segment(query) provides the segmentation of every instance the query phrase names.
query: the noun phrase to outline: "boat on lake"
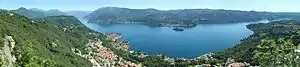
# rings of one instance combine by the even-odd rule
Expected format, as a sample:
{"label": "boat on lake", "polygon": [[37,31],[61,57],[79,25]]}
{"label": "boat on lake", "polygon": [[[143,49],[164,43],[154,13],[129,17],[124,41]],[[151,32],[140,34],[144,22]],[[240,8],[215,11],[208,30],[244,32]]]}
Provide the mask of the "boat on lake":
{"label": "boat on lake", "polygon": [[177,27],[172,29],[175,31],[184,31],[184,29],[182,28]]}

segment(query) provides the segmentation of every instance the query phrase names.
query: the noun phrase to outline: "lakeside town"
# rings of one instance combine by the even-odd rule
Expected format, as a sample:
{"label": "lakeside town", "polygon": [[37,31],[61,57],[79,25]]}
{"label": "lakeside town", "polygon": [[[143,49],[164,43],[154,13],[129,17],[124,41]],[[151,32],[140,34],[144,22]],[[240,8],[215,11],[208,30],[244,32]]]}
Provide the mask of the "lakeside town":
{"label": "lakeside town", "polygon": [[[88,52],[88,54],[82,54],[80,50],[76,49],[73,49],[73,52],[80,56],[87,58],[93,65],[93,67],[114,67],[118,66],[123,67],[142,67],[142,64],[134,63],[130,61],[123,60],[122,57],[121,57],[116,54],[111,50],[110,49],[105,47],[102,45],[103,43],[99,38],[97,41],[89,40],[91,41],[87,44],[86,44]],[[125,50],[123,51],[128,51],[128,42],[126,41],[122,41],[116,42],[119,38],[121,38],[120,34],[116,33],[111,33],[106,35],[107,38],[105,39],[110,40],[117,43],[114,44],[117,45],[118,45],[116,49]]]}
{"label": "lakeside town", "polygon": [[[78,55],[87,59],[93,64],[93,67],[141,67],[144,65],[141,63],[135,63],[130,61],[124,60],[124,59],[109,48],[103,46],[103,41],[102,41],[99,39],[95,41],[91,40],[90,41],[88,44],[86,44],[88,52],[88,54],[82,54],[80,50],[73,48],[72,51]],[[122,37],[120,33],[110,33],[106,34],[106,40],[110,40],[111,45],[112,45],[117,49],[129,52],[133,54],[138,52],[136,52],[129,50],[129,42],[124,40],[120,40],[121,36]],[[171,65],[175,65],[176,64],[175,60],[180,60],[188,62],[198,61],[201,60],[207,61],[214,60],[218,60],[212,56],[215,53],[209,53],[205,54],[193,59],[181,58],[172,58],[168,57],[163,60],[166,61],[170,63]],[[233,59],[229,58],[228,59],[225,64],[226,67],[242,67],[251,66],[249,63],[245,62],[238,62]],[[218,64],[214,65],[208,64],[202,64],[200,65],[195,65],[195,67],[213,67],[224,66],[224,64]],[[135,54],[136,57],[143,58],[149,56],[151,56],[139,52],[139,54]],[[95,35],[97,34],[95,33],[90,33]],[[159,54],[158,54],[157,56],[163,56]]]}

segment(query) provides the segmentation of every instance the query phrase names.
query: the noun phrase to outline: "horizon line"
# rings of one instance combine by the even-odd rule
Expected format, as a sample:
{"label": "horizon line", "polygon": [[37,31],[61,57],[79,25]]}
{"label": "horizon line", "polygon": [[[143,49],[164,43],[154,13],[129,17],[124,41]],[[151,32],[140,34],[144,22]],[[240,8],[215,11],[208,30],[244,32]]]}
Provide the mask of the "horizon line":
{"label": "horizon line", "polygon": [[[196,9],[202,9],[217,10],[224,10],[239,11],[249,11],[262,12],[266,12],[281,13],[285,13],[283,12],[292,13],[300,13],[300,12],[296,12],[290,11],[291,12],[285,11],[269,11],[255,10],[246,10],[232,9],[217,8],[183,8],[169,9],[165,9],[151,8],[132,8],[126,7],[112,6],[106,6],[102,7],[96,8],[92,10],[82,10],[78,9],[74,10],[64,10],[57,8],[49,8],[51,9],[47,8],[49,9],[41,8],[32,7],[30,8],[24,7],[22,8],[31,9],[40,9],[45,11],[52,10],[58,10],[64,12],[79,11],[90,11],[92,12],[102,8],[108,8],[110,7],[115,8],[119,8],[134,9],[153,9],[163,11],[179,10],[183,10]],[[0,9],[11,10],[16,10],[20,8],[21,8],[23,7],[20,7],[16,8],[0,8]]]}

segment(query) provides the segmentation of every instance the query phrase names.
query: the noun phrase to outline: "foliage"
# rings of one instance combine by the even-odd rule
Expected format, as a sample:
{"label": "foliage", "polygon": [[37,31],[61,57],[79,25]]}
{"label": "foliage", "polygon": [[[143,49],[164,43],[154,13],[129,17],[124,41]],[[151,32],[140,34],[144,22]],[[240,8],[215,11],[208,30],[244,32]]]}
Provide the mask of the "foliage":
{"label": "foliage", "polygon": [[[43,66],[66,67],[88,67],[93,65],[86,59],[77,55],[72,52],[71,53],[71,48],[84,48],[86,43],[88,39],[94,37],[93,35],[88,35],[87,33],[91,31],[82,25],[72,25],[78,28],[76,28],[71,29],[74,31],[63,31],[64,25],[61,25],[61,23],[78,23],[78,20],[73,17],[57,16],[52,17],[48,17],[44,19],[33,20],[17,14],[7,11],[1,11],[0,14],[0,38],[2,38],[6,35],[12,36],[15,41],[16,41],[16,45],[15,49],[13,53],[17,58],[18,59],[16,63],[17,65],[23,67],[23,66],[36,67]],[[51,43],[53,43],[57,44],[57,47],[53,47],[52,48]],[[62,17],[64,17],[67,19],[58,19]],[[103,35],[99,33],[95,33],[98,34],[102,37]],[[59,21],[55,21],[57,20],[61,20],[61,22]],[[3,43],[1,39],[0,43]],[[69,22],[65,21],[68,19]],[[56,18],[54,19],[49,19],[51,18]],[[85,33],[82,31],[86,31]],[[85,38],[82,37],[87,37]]]}
{"label": "foliage", "polygon": [[142,22],[142,24],[144,24],[154,26],[164,26],[172,24],[179,24],[183,26],[194,26],[198,24],[215,23],[229,23],[248,22],[257,21],[269,19],[267,20],[274,20],[286,18],[294,19],[295,18],[300,18],[300,14],[298,13],[278,13],[266,12],[246,11],[230,10],[226,10],[200,9],[192,9],[174,10],[170,10],[166,11],[153,9],[130,9],[126,8],[110,7],[106,7],[104,8],[100,8],[87,16],[85,18],[89,20],[89,22],[93,22],[105,24],[109,24],[135,22]]}
{"label": "foliage", "polygon": [[261,66],[271,66],[278,67],[276,66],[287,67],[295,67],[300,66],[296,63],[300,61],[298,54],[297,52],[296,54],[296,47],[292,42],[291,40],[285,40],[282,38],[281,38],[277,40],[272,40],[266,39],[262,40],[261,44],[258,45],[256,50],[254,52],[254,56],[253,58],[258,60]]}
{"label": "foliage", "polygon": [[[272,44],[272,40],[273,41],[276,41],[274,42],[273,43],[278,44],[284,44],[286,39],[287,42],[285,43],[292,43],[287,45],[291,45],[292,44],[297,47],[300,42],[299,37],[300,39],[299,31],[300,21],[296,20],[284,20],[280,21],[276,21],[268,23],[266,23],[252,24],[246,26],[255,33],[251,35],[251,36],[245,39],[241,40],[241,43],[232,48],[226,49],[223,51],[216,52],[216,53],[214,56],[214,57],[224,61],[228,60],[226,59],[228,58],[232,58],[239,62],[248,62],[252,64],[250,65],[259,65],[261,61],[258,59],[253,59],[255,55],[254,51],[261,50],[257,46],[263,43],[264,44],[270,47]],[[281,38],[285,39],[284,41],[280,42],[279,43],[278,39],[283,39]],[[267,44],[266,41],[270,43],[271,44]],[[279,48],[277,45],[276,48],[278,47]],[[264,41],[266,42],[261,42]],[[271,39],[271,43],[270,41]],[[266,39],[268,40],[265,40]]]}

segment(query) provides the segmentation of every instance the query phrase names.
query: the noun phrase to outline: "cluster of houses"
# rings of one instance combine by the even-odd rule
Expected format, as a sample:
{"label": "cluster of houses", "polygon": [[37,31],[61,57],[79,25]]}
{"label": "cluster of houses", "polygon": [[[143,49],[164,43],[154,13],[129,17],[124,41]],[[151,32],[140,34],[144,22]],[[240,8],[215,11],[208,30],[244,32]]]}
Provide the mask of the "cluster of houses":
{"label": "cluster of houses", "polygon": [[[98,39],[97,41],[91,40],[90,41],[88,44],[86,44],[88,52],[90,53],[86,54],[81,54],[80,50],[72,49],[75,54],[76,52],[76,54],[86,58],[93,64],[93,67],[142,67],[142,64],[139,64],[124,60],[123,58],[116,54],[110,49],[103,46],[103,42],[102,41]],[[120,38],[121,38],[120,34],[110,33],[112,34],[107,34],[106,36],[108,40],[115,41]],[[120,49],[128,51],[128,46],[126,41],[119,41],[121,42],[117,44],[120,45],[118,49]]]}

